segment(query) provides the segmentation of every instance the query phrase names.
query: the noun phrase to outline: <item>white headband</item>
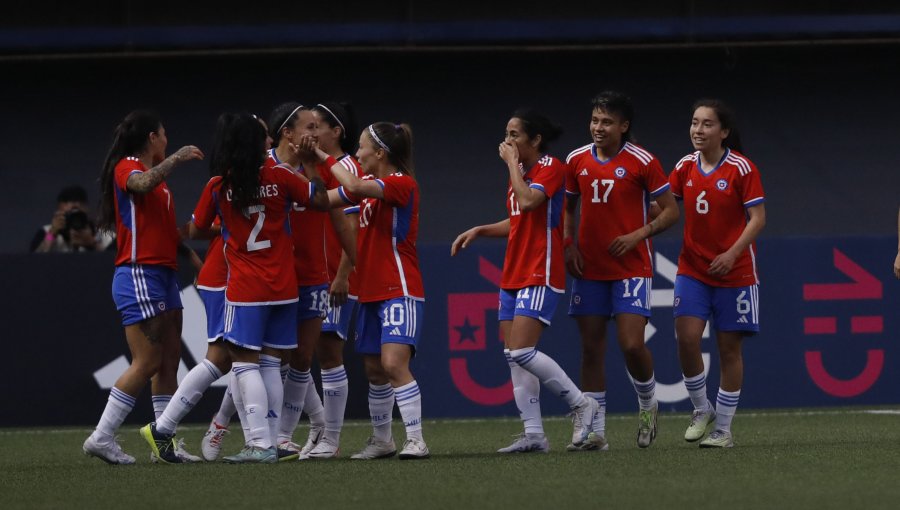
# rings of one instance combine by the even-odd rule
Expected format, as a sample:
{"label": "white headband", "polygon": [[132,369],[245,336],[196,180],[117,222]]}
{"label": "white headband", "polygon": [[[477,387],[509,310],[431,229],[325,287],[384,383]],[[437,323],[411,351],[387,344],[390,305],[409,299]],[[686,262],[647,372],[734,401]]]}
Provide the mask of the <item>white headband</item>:
{"label": "white headband", "polygon": [[317,104],[317,107],[319,107],[323,109],[329,113],[337,122],[341,128],[342,130],[342,138],[346,138],[346,131],[345,127],[339,118],[328,108],[322,104]]}
{"label": "white headband", "polygon": [[378,137],[373,128],[373,124],[368,127],[368,132],[376,143],[384,150],[389,153],[391,153],[390,148]]}
{"label": "white headband", "polygon": [[285,126],[290,119],[295,115],[297,111],[305,107],[301,104],[296,107],[285,119],[281,125],[276,132],[280,132]]}

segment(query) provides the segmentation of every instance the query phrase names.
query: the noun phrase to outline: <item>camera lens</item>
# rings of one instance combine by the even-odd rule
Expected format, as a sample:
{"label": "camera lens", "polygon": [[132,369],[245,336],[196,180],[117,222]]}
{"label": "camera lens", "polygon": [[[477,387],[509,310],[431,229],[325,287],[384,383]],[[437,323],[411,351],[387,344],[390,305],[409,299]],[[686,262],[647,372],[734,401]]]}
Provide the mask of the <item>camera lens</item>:
{"label": "camera lens", "polygon": [[86,212],[77,209],[73,209],[65,213],[66,227],[67,230],[81,230],[88,226],[89,222]]}

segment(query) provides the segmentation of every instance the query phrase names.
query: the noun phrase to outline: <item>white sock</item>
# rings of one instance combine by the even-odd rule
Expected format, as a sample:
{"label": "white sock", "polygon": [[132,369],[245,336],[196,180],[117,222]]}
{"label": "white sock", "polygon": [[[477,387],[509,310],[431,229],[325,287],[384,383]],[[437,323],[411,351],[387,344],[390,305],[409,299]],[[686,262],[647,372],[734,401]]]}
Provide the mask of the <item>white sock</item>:
{"label": "white sock", "polygon": [[266,417],[270,432],[270,438],[274,445],[277,439],[280,421],[280,415],[283,403],[283,395],[284,387],[281,375],[281,361],[278,357],[262,354],[260,357],[260,373],[267,392],[268,411]]}
{"label": "white sock", "polygon": [[685,386],[688,391],[691,401],[695,410],[699,410],[704,411],[710,409],[710,404],[707,396],[706,379],[706,375],[702,372],[696,376],[690,377],[684,376],[684,380]]}
{"label": "white sock", "polygon": [[308,387],[311,383],[312,379],[309,371],[302,372],[291,367],[288,372],[284,383],[282,415],[280,420],[277,440],[278,444],[292,440],[293,434],[300,420]]}
{"label": "white sock", "polygon": [[521,367],[512,359],[509,349],[503,349],[510,369],[515,401],[526,433],[535,434],[544,434],[540,405],[540,380],[535,376]]}
{"label": "white sock", "polygon": [[238,415],[242,430],[245,446],[248,442],[250,437],[249,423],[246,415],[246,411],[240,389],[237,384],[237,379],[232,369],[232,371],[229,382],[229,387],[235,408]]}
{"label": "white sock", "polygon": [[97,442],[106,443],[113,440],[119,428],[125,419],[132,410],[135,404],[136,399],[113,386],[110,392],[107,403],[96,428],[92,434]]}
{"label": "white sock", "polygon": [[310,381],[307,390],[304,401],[304,410],[308,415],[311,426],[321,427],[325,427],[324,408],[321,398],[313,381]]}
{"label": "white sock", "polygon": [[171,400],[173,395],[152,395],[152,404],[154,412],[155,417],[154,421],[158,421],[160,417]]}
{"label": "white sock", "polygon": [[657,402],[655,395],[655,377],[651,374],[651,378],[647,381],[642,382],[632,378],[634,388],[638,396],[639,406],[640,410],[651,410]]}
{"label": "white sock", "polygon": [[550,390],[564,400],[572,409],[584,405],[585,401],[582,393],[557,363],[552,358],[530,347],[510,351],[510,355],[517,364],[535,376]]}
{"label": "white sock", "polygon": [[585,397],[592,398],[598,402],[599,408],[598,414],[595,417],[592,428],[595,433],[601,436],[605,437],[605,418],[607,401],[606,403],[606,391],[600,392],[584,392]]}
{"label": "white sock", "polygon": [[199,400],[208,387],[222,376],[221,372],[208,360],[204,359],[201,363],[195,366],[185,377],[162,414],[157,418],[156,427],[158,431],[168,435],[174,434],[177,426]]}
{"label": "white sock", "polygon": [[369,389],[368,400],[371,419],[373,430],[373,435],[378,441],[386,442],[392,440],[392,432],[391,428],[392,416],[395,399],[395,394],[393,389],[390,384],[376,385],[369,383]]}
{"label": "white sock", "polygon": [[282,379],[283,383],[285,381],[288,374],[291,369],[289,363],[283,363],[280,367],[280,375]]}
{"label": "white sock", "polygon": [[227,427],[230,423],[231,419],[235,412],[236,408],[233,397],[234,378],[230,376],[229,379],[228,384],[219,409],[213,418],[214,423],[215,423],[222,427]]}
{"label": "white sock", "polygon": [[727,392],[720,387],[717,395],[716,412],[716,430],[730,432],[731,428],[731,424],[737,408],[741,391]]}
{"label": "white sock", "polygon": [[323,387],[325,427],[324,435],[335,442],[339,440],[341,430],[343,426],[348,390],[348,379],[343,365],[330,369],[322,369],[321,374]]}
{"label": "white sock", "polygon": [[248,430],[247,445],[268,448],[272,447],[269,428],[267,421],[268,399],[264,382],[260,372],[259,363],[233,362],[232,371],[236,379],[245,411]]}
{"label": "white sock", "polygon": [[422,440],[422,419],[421,394],[417,382],[415,380],[405,385],[394,388],[395,398],[402,418],[403,418],[407,439],[415,439]]}

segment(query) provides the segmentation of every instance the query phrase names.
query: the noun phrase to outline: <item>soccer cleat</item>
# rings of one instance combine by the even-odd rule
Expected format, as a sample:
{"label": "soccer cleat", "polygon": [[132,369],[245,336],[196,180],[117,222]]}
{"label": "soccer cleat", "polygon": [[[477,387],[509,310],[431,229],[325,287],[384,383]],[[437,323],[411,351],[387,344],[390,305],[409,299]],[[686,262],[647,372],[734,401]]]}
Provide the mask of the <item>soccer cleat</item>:
{"label": "soccer cleat", "polygon": [[278,454],[275,447],[265,448],[246,445],[238,454],[224,457],[223,462],[231,464],[260,463],[270,464],[278,462]]}
{"label": "soccer cleat", "polygon": [[392,457],[398,453],[393,439],[386,441],[377,440],[374,436],[370,436],[366,442],[366,447],[361,451],[351,456],[351,459],[356,460],[370,460],[388,458]]}
{"label": "soccer cleat", "polygon": [[412,438],[410,438],[405,441],[403,448],[399,454],[399,459],[403,460],[422,459],[430,457],[429,449],[423,440]]}
{"label": "soccer cleat", "polygon": [[295,449],[287,449],[279,447],[276,447],[277,458],[278,462],[290,461],[297,460],[299,456],[299,451]]}
{"label": "soccer cleat", "polygon": [[308,452],[308,459],[325,459],[334,458],[338,456],[340,449],[338,444],[337,444],[330,438],[323,436],[315,447]]}
{"label": "soccer cleat", "polygon": [[550,447],[549,442],[544,434],[529,433],[520,433],[515,436],[516,438],[513,443],[506,447],[498,449],[496,453],[529,453],[533,452],[542,453],[549,453]]}
{"label": "soccer cleat", "polygon": [[88,456],[95,457],[109,464],[122,465],[129,465],[135,463],[135,458],[123,452],[115,437],[107,443],[101,443],[95,440],[92,434],[85,441],[83,445],[83,453]]}
{"label": "soccer cleat", "polygon": [[577,446],[573,444],[567,445],[566,450],[571,452],[576,451],[605,451],[609,450],[609,445],[604,435],[598,434],[593,431],[589,433],[588,437],[584,442]]}
{"label": "soccer cleat", "polygon": [[691,422],[684,435],[684,439],[689,442],[694,442],[703,438],[706,434],[708,426],[715,421],[716,413],[712,406],[709,406],[707,411],[700,410],[696,410],[692,413]]}
{"label": "soccer cleat", "polygon": [[650,410],[641,410],[639,413],[639,427],[637,435],[637,443],[640,448],[646,448],[650,446],[656,437],[657,429],[658,403],[654,405]]}
{"label": "soccer cleat", "polygon": [[156,423],[150,423],[140,429],[139,433],[145,440],[151,448],[151,461],[154,455],[158,461],[170,464],[179,464],[184,462],[176,453],[176,446],[173,435],[166,435],[156,431]]}
{"label": "soccer cleat", "polygon": [[220,453],[224,436],[229,433],[227,427],[222,427],[212,421],[201,442],[201,453],[203,458],[207,461],[215,461],[218,457]]}
{"label": "soccer cleat", "polygon": [[582,405],[572,409],[573,432],[571,445],[578,447],[586,441],[592,429],[593,424],[599,412],[599,405],[597,401],[592,398],[584,397]]}
{"label": "soccer cleat", "polygon": [[324,426],[314,426],[310,426],[310,428],[306,444],[299,450],[299,459],[303,460],[307,459],[309,453],[320,441],[324,432]]}
{"label": "soccer cleat", "polygon": [[734,446],[733,438],[730,431],[715,430],[705,439],[699,444],[700,448],[730,448]]}
{"label": "soccer cleat", "polygon": [[184,439],[180,438],[175,441],[175,447],[174,451],[176,456],[177,456],[181,459],[182,463],[191,463],[202,462],[203,460],[200,456],[194,455],[188,452],[184,447]]}

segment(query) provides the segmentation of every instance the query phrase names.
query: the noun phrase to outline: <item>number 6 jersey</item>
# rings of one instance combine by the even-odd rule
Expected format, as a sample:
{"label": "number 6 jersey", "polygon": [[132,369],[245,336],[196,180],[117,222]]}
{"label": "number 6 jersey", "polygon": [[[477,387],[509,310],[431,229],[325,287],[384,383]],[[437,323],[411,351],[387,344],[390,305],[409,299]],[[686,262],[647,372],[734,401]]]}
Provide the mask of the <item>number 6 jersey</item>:
{"label": "number 6 jersey", "polygon": [[222,235],[225,242],[225,257],[228,267],[228,279],[225,298],[232,305],[275,305],[297,301],[298,291],[293,261],[293,244],[287,219],[292,202],[307,204],[314,193],[314,185],[304,178],[293,173],[290,169],[267,162],[260,170],[259,204],[240,211],[233,209],[229,193],[221,189],[221,177],[213,177],[205,187],[193,214],[193,223],[200,228],[207,228],[218,213],[222,223]]}
{"label": "number 6 jersey", "polygon": [[700,168],[698,151],[688,155],[678,162],[669,179],[673,193],[676,197],[683,200],[685,216],[684,241],[678,265],[678,274],[685,274],[711,286],[724,287],[741,287],[759,283],[756,268],[754,243],[738,256],[731,271],[723,277],[710,276],[707,271],[713,259],[730,248],[741,235],[747,223],[747,208],[763,203],[765,199],[759,173],[754,164],[738,152],[728,149],[713,170],[705,172]]}

